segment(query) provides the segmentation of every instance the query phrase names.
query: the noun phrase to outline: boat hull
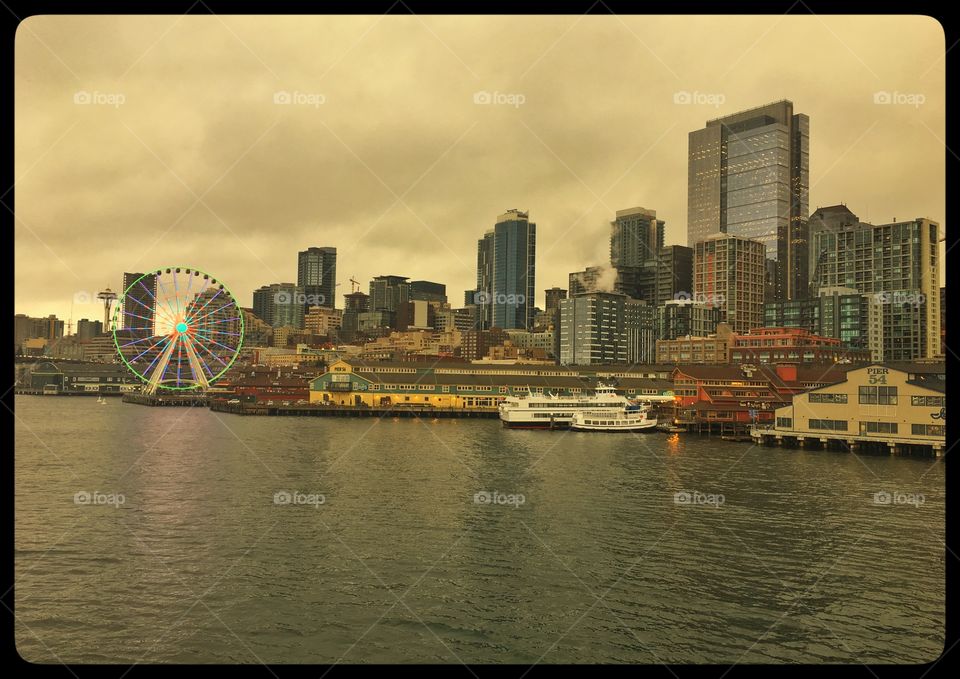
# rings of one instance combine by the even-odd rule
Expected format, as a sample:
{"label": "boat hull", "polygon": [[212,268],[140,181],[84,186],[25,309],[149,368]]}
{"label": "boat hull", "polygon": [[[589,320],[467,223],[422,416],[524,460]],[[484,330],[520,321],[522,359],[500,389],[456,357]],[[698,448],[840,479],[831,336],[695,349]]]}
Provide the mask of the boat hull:
{"label": "boat hull", "polygon": [[501,420],[504,427],[511,429],[547,430],[556,429],[570,429],[570,422],[566,421],[550,423],[528,422],[512,422]]}
{"label": "boat hull", "polygon": [[640,424],[618,425],[595,425],[571,424],[570,429],[578,431],[609,433],[644,433],[656,431],[656,421]]}

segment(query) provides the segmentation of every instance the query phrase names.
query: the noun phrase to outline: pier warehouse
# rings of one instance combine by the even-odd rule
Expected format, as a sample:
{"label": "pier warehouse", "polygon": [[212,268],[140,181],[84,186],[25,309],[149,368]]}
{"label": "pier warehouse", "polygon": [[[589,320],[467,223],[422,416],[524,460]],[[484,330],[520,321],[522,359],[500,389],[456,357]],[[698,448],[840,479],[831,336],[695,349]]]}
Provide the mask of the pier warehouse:
{"label": "pier warehouse", "polygon": [[489,365],[445,362],[434,365],[426,363],[364,363],[341,360],[331,364],[325,373],[310,382],[310,402],[378,407],[404,404],[442,408],[495,408],[500,401],[508,396],[523,395],[529,392],[565,395],[592,393],[598,381],[613,384],[621,394],[632,397],[647,395],[673,395],[673,384],[670,378],[672,367],[666,366],[599,366],[593,371],[579,371],[544,365]]}
{"label": "pier warehouse", "polygon": [[803,446],[840,444],[852,451],[863,449],[887,449],[894,453],[923,453],[941,455],[945,445],[945,368],[943,363],[917,364],[877,364],[849,370],[843,381],[792,396],[792,404],[776,409],[773,427],[753,429],[751,436],[760,443]]}

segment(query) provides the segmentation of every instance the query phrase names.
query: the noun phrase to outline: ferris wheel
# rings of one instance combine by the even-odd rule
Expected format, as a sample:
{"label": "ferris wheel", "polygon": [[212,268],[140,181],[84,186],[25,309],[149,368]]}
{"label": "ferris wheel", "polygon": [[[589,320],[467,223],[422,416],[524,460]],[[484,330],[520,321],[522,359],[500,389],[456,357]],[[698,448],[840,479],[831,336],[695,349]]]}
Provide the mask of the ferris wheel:
{"label": "ferris wheel", "polygon": [[204,390],[227,371],[236,359],[242,345],[244,329],[243,314],[234,297],[224,285],[215,278],[197,269],[182,267],[169,267],[142,274],[127,274],[124,283],[124,290],[113,317],[113,339],[120,358],[133,373],[145,383],[144,392],[152,394],[159,390]]}

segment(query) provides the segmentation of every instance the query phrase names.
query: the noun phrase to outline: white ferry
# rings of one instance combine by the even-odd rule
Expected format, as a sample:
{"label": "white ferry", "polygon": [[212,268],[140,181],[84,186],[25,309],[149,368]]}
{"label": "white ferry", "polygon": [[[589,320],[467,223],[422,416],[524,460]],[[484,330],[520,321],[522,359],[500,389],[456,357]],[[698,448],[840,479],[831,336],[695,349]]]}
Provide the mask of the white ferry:
{"label": "white ferry", "polygon": [[499,404],[499,415],[503,425],[509,428],[569,428],[576,413],[583,411],[617,413],[632,405],[630,400],[618,394],[613,386],[598,385],[593,396],[562,396],[550,394],[530,394],[518,397],[508,397]]}
{"label": "white ferry", "polygon": [[571,429],[582,431],[620,432],[647,432],[656,430],[657,419],[649,417],[650,407],[643,405],[629,405],[621,409],[591,410],[578,411],[574,414],[570,425]]}

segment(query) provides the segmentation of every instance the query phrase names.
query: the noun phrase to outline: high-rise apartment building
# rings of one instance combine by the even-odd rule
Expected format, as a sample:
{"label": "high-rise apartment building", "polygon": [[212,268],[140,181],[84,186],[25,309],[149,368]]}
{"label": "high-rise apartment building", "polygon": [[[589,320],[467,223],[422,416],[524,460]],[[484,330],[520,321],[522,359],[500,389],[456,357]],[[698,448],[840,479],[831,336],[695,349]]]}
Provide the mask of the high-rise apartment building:
{"label": "high-rise apartment building", "polygon": [[697,243],[694,249],[694,300],[720,307],[724,313],[724,320],[736,333],[743,333],[764,324],[764,299],[765,247],[760,241],[724,234],[716,234]]}
{"label": "high-rise apartment building", "polygon": [[292,283],[277,283],[263,286],[253,292],[253,313],[274,328],[288,326],[298,329],[302,329],[304,316],[305,297],[302,288]]}
{"label": "high-rise apartment building", "polygon": [[615,267],[629,267],[640,266],[651,260],[656,260],[659,250],[664,246],[664,237],[665,221],[656,219],[656,211],[640,207],[636,207],[617,211],[615,220],[611,222],[610,253],[611,265]]}
{"label": "high-rise apartment building", "polygon": [[816,278],[810,285],[820,288],[841,286],[876,295],[883,308],[883,360],[888,361],[906,361],[940,356],[940,333],[939,224],[924,217],[878,225],[857,221],[813,233],[812,247],[817,254]]}
{"label": "high-rise apartment building", "polygon": [[311,247],[298,253],[298,276],[297,283],[305,295],[305,308],[316,306],[335,308],[337,250],[333,247]]}
{"label": "high-rise apartment building", "polygon": [[132,273],[124,273],[123,280],[123,303],[121,327],[126,330],[134,330],[137,337],[147,337],[154,335],[155,323],[157,284],[156,274]]}

